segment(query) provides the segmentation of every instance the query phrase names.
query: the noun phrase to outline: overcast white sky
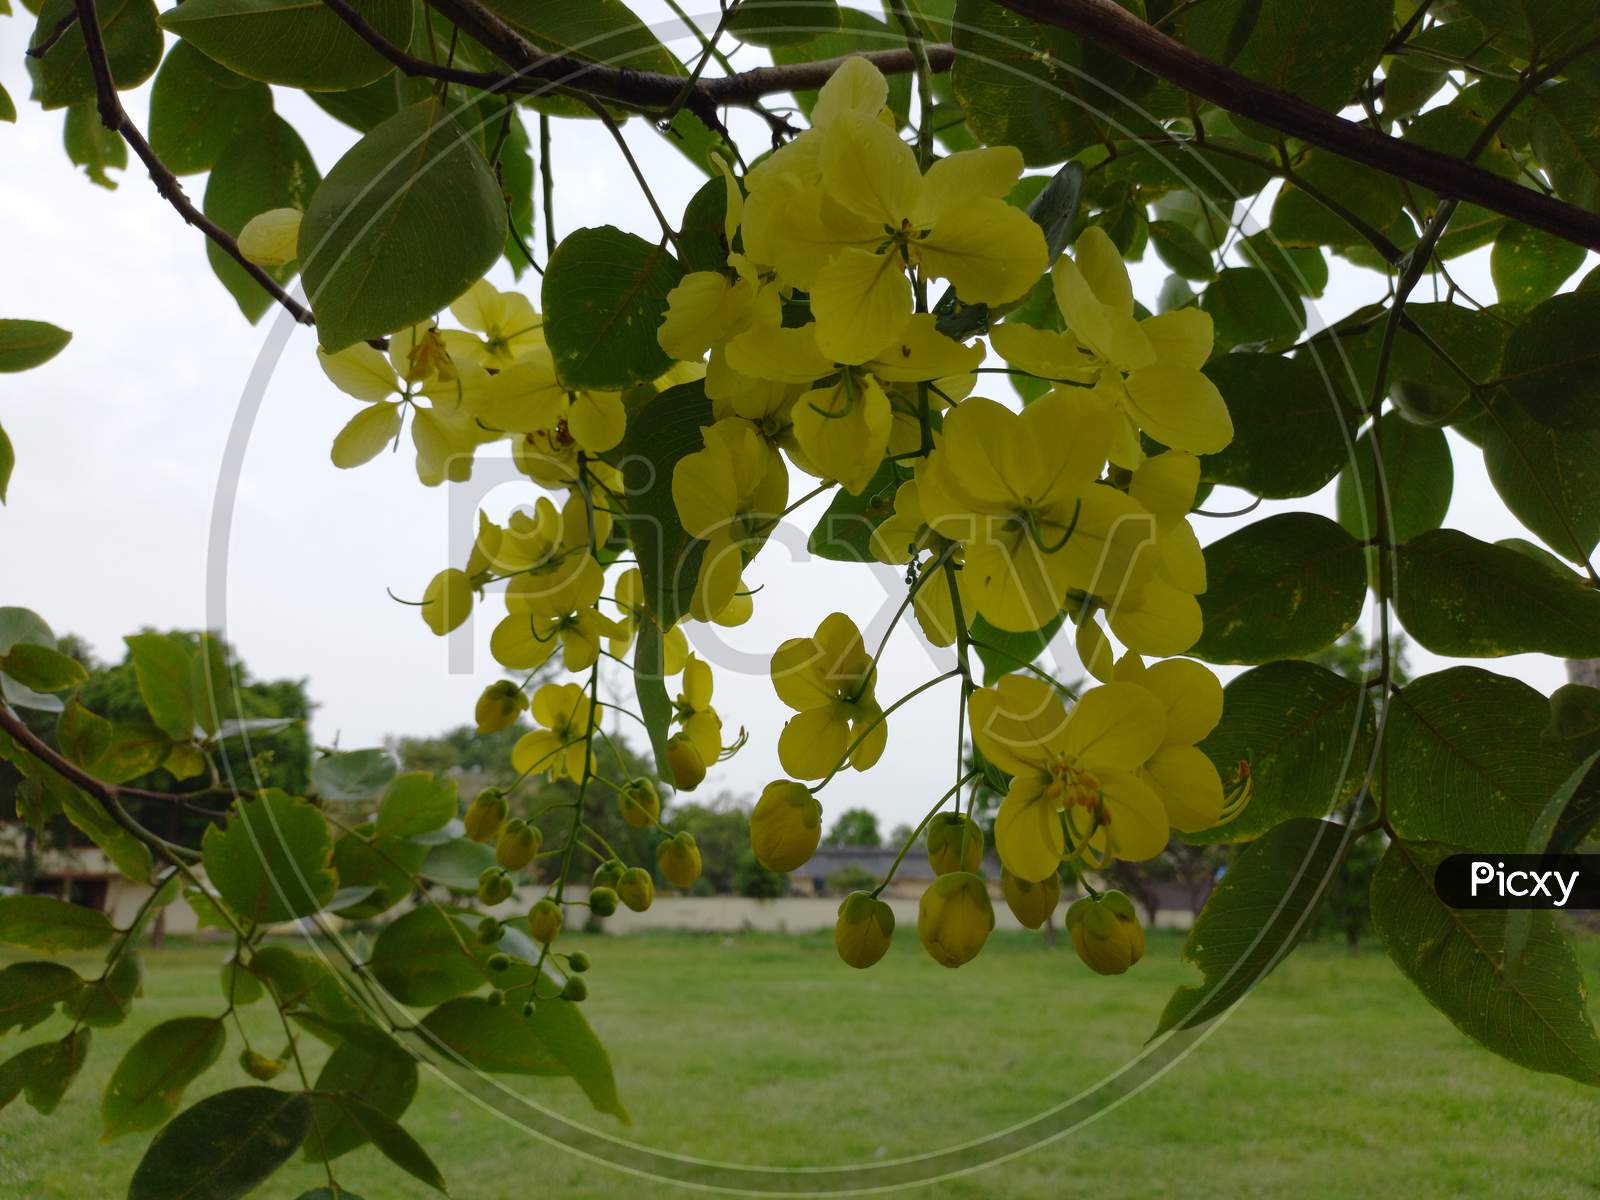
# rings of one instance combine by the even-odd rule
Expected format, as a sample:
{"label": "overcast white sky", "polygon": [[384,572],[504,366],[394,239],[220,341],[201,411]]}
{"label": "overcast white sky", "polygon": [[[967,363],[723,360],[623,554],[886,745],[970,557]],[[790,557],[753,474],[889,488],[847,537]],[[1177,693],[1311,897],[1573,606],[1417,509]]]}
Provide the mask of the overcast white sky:
{"label": "overcast white sky", "polygon": [[[384,588],[415,598],[436,569],[461,562],[477,502],[498,514],[533,495],[506,466],[481,455],[476,481],[452,492],[419,486],[408,453],[389,455],[353,472],[334,469],[327,449],[357,405],[329,385],[314,361],[315,336],[272,314],[251,328],[207,267],[202,236],[184,225],[137,168],[126,172],[115,194],[93,186],[68,162],[61,148],[62,116],[30,105],[22,52],[33,21],[20,13],[0,23],[0,78],[21,109],[17,126],[0,124],[1,315],[49,320],[75,333],[69,349],[41,370],[0,377],[0,417],[18,454],[8,507],[0,510],[0,603],[33,607],[58,631],[82,634],[104,658],[121,657],[120,637],[144,625],[190,628],[221,624],[257,676],[309,676],[318,743],[372,744],[387,734],[424,734],[469,721],[476,694],[496,673],[485,646],[494,620],[478,620],[452,643],[431,637],[413,610],[390,602]],[[728,728],[749,727],[750,744],[704,785],[752,794],[777,775],[776,735],[787,714],[765,678],[765,657],[782,638],[807,633],[836,608],[879,630],[897,602],[898,571],[815,563],[793,567],[818,506],[759,557],[746,579],[761,588],[753,622],[719,638],[694,628],[690,638],[717,667],[717,704]],[[953,779],[955,694],[949,684],[895,714],[883,763],[870,774],[843,773],[822,796],[828,810],[865,804],[891,823],[916,820]],[[648,234],[655,225],[613,146],[592,124],[556,123],[557,231],[607,223]],[[1457,441],[1455,496],[1447,523],[1488,540],[1524,533],[1502,508],[1471,445]],[[628,135],[669,216],[677,214],[702,178],[636,120]],[[278,92],[278,108],[301,132],[325,174],[355,136],[298,95]],[[907,625],[886,654],[878,695],[884,703],[943,668]],[[1378,277],[1335,264],[1335,281],[1319,307],[1330,321],[1375,294]],[[1549,691],[1565,679],[1559,661],[1525,656],[1484,664]],[[1205,542],[1279,507],[1332,510],[1332,486],[1314,498],[1266,507],[1242,521],[1197,519]],[[682,55],[693,51],[660,3],[634,5]],[[217,503],[237,491],[224,553],[214,553],[210,535]],[[1457,273],[1476,294],[1492,295],[1484,253],[1460,263]],[[1141,298],[1152,305],[1164,272],[1152,261],[1135,271]],[[253,372],[266,382],[253,423],[241,417]],[[125,95],[129,112],[145,121],[149,86]],[[224,455],[231,435],[242,452],[235,487]],[[1057,646],[1065,675],[1078,672],[1068,644]],[[1233,508],[1238,494],[1218,493],[1210,508]],[[1413,647],[1414,669],[1440,665]],[[185,180],[197,201],[205,178]],[[795,496],[815,482],[796,476]]]}

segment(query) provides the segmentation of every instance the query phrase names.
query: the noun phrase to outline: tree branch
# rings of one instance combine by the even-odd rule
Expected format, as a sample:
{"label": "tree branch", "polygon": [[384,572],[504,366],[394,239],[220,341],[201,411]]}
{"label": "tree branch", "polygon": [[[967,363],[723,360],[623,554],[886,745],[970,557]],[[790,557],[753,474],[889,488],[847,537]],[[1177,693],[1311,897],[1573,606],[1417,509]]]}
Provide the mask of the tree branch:
{"label": "tree branch", "polygon": [[1193,51],[1109,0],[994,0],[1003,7],[1044,24],[1066,29],[1206,101],[1316,146],[1459,201],[1473,203],[1591,249],[1600,249],[1600,217],[1473,166],[1463,159],[1404,142],[1318,108],[1297,97],[1252,80]]}
{"label": "tree branch", "polygon": [[234,237],[195,207],[185,193],[177,177],[159,158],[121,105],[109,67],[102,33],[93,0],[76,0],[76,9],[84,38],[86,55],[95,79],[98,109],[103,125],[121,136],[145,165],[158,191],[190,225],[196,227],[233,259],[302,325],[313,325],[314,321],[311,312],[294,299],[260,266],[249,261],[241,252]]}

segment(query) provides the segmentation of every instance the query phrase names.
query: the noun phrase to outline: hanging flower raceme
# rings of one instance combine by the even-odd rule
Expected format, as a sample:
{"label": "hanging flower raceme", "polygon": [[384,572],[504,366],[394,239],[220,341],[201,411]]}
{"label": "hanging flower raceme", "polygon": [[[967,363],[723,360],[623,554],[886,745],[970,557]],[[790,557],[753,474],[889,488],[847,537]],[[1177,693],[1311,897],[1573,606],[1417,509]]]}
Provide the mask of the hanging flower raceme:
{"label": "hanging flower raceme", "polygon": [[708,766],[718,761],[723,749],[721,719],[711,704],[713,679],[709,664],[690,653],[683,668],[682,687],[674,706],[674,715],[682,731]]}
{"label": "hanging flower raceme", "polygon": [[1096,860],[1114,857],[1134,861],[1152,858],[1166,847],[1170,826],[1160,796],[1136,774],[1164,743],[1166,720],[1161,704],[1151,692],[1135,684],[1113,683],[1087,690],[1068,713],[1056,688],[1034,676],[1006,675],[994,687],[977,688],[968,704],[975,744],[989,762],[1013,776],[995,823],[995,846],[1004,866],[1020,879],[1031,883],[1053,875],[1065,857],[1092,851]]}
{"label": "hanging flower raceme", "polygon": [[779,698],[798,713],[785,724],[778,743],[779,760],[787,773],[802,779],[822,778],[841,766],[848,752],[850,766],[865,771],[877,762],[887,742],[887,725],[873,692],[875,668],[854,622],[843,613],[832,613],[822,621],[813,637],[786,640],[773,655],[770,672]]}
{"label": "hanging flower raceme", "polygon": [[1063,256],[1052,269],[1053,294],[1067,328],[1063,334],[1008,321],[991,331],[994,348],[1012,365],[1043,378],[1089,384],[1114,405],[1122,418],[1110,449],[1112,463],[1132,470],[1143,458],[1138,436],[1140,429],[1165,446],[1197,454],[1217,453],[1232,440],[1233,427],[1222,395],[1200,369],[1210,356],[1213,338],[1211,316],[1197,307],[1187,307],[1141,320],[1135,317],[1131,283],[1121,256],[1103,229],[1092,224],[1081,234],[1072,257]]}

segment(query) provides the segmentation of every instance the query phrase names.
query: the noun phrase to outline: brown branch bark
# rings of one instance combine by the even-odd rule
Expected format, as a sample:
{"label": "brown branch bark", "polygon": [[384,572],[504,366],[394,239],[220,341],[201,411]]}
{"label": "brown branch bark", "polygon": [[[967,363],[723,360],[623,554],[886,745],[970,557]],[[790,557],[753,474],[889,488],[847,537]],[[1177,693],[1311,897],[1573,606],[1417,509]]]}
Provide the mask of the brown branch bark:
{"label": "brown branch bark", "polygon": [[1459,158],[1404,142],[1318,108],[1293,95],[1261,84],[1198,54],[1109,0],[994,0],[1003,7],[1034,20],[1068,30],[1200,98],[1286,134],[1453,199],[1473,203],[1588,248],[1600,250],[1600,215],[1552,198],[1481,169]]}
{"label": "brown branch bark", "polygon": [[103,36],[93,0],[76,0],[76,9],[84,37],[86,54],[95,79],[98,110],[103,124],[121,136],[144,164],[159,193],[173,206],[188,224],[197,228],[232,258],[301,324],[311,325],[315,322],[310,311],[293,298],[261,267],[245,258],[233,236],[201,212],[186,195],[177,177],[159,158],[122,106],[109,68]]}

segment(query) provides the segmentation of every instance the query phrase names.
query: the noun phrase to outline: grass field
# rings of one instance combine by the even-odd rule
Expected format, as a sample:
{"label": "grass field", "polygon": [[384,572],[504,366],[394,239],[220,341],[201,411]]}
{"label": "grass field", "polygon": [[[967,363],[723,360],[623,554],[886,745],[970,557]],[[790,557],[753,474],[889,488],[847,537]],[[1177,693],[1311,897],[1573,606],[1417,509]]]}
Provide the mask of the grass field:
{"label": "grass field", "polygon": [[[917,1153],[1004,1127],[1059,1101],[1136,1054],[1172,988],[1187,979],[1176,935],[1156,934],[1140,967],[1117,980],[1092,977],[1071,954],[1024,935],[996,936],[977,962],[955,973],[935,966],[906,935],[875,971],[855,974],[835,961],[827,937],[653,935],[582,941],[595,962],[588,1015],[610,1049],[634,1123],[624,1136],[677,1153],[744,1162],[820,1165]],[[1600,1112],[1594,1092],[1560,1078],[1530,1074],[1476,1049],[1416,995],[1378,950],[1315,945],[1302,948],[1206,1041],[1152,1086],[1079,1131],[1007,1164],[898,1195],[986,1198],[1239,1197],[1556,1197],[1596,1195]],[[54,1117],[42,1118],[19,1100],[0,1116],[0,1198],[90,1200],[121,1195],[146,1140],[140,1135],[98,1144],[98,1096],[121,1053],[141,1031],[167,1017],[220,1009],[216,948],[179,946],[148,954],[145,996],[122,1027],[97,1032],[89,1063]],[[524,1136],[427,1073],[405,1125],[429,1148],[461,1200],[522,1200],[705,1195],[625,1177]],[[432,1195],[366,1147],[337,1161],[341,1181],[366,1200],[406,1200]],[[586,1106],[570,1080],[514,1079],[556,1109],[585,1119]],[[258,1193],[286,1200],[324,1181],[320,1168],[297,1160]],[[237,1031],[226,1052],[188,1097],[250,1082],[236,1065]],[[274,1013],[263,1003],[244,1011],[252,1039],[271,1053],[282,1047]],[[65,1024],[58,1018],[11,1041],[10,1054]],[[1579,945],[1590,977],[1600,965],[1600,940]]]}

